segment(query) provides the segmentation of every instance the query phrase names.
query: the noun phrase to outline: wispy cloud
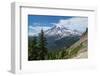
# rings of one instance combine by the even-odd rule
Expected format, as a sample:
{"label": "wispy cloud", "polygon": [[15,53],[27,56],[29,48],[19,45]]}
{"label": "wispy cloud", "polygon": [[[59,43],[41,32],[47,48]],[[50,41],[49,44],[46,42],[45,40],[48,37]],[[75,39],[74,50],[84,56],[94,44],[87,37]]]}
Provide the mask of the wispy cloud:
{"label": "wispy cloud", "polygon": [[59,20],[59,22],[57,23],[53,23],[54,25],[59,26],[64,26],[68,28],[73,30],[76,29],[83,32],[83,30],[84,32],[87,26],[88,28],[88,18],[86,17],[72,17],[74,18],[67,19],[63,19]]}
{"label": "wispy cloud", "polygon": [[42,28],[44,31],[50,29],[52,27],[44,26],[30,26],[28,27],[29,31],[29,34],[27,35],[31,36],[36,35],[37,37],[38,34],[38,32],[39,34]]}
{"label": "wispy cloud", "polygon": [[31,25],[34,26],[42,26],[40,27],[45,26],[52,26],[52,23],[39,23],[35,22]]}

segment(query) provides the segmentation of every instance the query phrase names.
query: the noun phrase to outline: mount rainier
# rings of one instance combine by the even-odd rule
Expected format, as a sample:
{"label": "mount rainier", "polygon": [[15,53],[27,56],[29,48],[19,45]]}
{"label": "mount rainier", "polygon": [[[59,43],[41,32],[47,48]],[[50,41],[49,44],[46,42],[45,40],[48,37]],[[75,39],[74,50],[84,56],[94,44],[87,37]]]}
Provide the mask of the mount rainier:
{"label": "mount rainier", "polygon": [[79,40],[82,34],[83,33],[75,29],[73,30],[70,29],[65,26],[61,25],[57,25],[55,26],[54,26],[51,28],[45,31],[44,31],[48,44],[47,46],[49,50],[54,50],[58,48],[68,47],[72,45],[74,43]]}

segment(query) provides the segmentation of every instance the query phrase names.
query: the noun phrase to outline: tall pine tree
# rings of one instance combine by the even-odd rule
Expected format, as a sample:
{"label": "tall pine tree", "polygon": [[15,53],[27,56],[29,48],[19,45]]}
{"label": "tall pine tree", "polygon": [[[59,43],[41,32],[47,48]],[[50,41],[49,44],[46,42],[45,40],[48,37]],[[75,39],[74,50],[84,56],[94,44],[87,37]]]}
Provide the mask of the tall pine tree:
{"label": "tall pine tree", "polygon": [[43,29],[42,29],[40,34],[39,35],[39,44],[40,52],[40,56],[41,60],[45,60],[47,57],[48,51],[46,47],[47,44],[46,37],[45,37]]}

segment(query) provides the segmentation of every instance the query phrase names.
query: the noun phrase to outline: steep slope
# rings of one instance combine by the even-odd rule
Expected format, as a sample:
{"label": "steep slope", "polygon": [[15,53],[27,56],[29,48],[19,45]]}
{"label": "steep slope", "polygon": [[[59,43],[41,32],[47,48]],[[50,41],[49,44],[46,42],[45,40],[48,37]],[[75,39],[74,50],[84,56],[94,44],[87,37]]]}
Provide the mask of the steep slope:
{"label": "steep slope", "polygon": [[78,58],[76,59],[83,58],[88,58],[88,37],[87,33],[84,33],[82,37],[81,37],[79,41],[78,41],[69,48],[67,49],[66,50],[65,54],[67,51],[67,55],[64,56],[64,58]]}
{"label": "steep slope", "polygon": [[73,59],[85,58],[88,58],[88,52],[86,51],[81,53],[80,53],[75,57]]}
{"label": "steep slope", "polygon": [[83,33],[83,34],[80,39],[79,41],[78,41],[68,48],[64,47],[62,50],[61,48],[59,52],[57,52],[57,51],[49,53],[48,58],[49,59],[77,59],[84,58],[88,58],[88,39],[87,35],[88,37],[87,32]]}

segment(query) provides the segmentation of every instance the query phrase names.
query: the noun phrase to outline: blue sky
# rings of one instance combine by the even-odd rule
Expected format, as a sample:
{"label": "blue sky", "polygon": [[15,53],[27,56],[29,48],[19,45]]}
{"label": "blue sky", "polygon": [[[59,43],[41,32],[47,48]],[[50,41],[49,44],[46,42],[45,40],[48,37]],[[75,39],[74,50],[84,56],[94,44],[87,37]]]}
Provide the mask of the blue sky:
{"label": "blue sky", "polygon": [[[72,18],[72,16],[43,16],[43,15],[28,15],[28,24],[29,26],[32,25],[32,26],[37,26],[37,25],[34,25],[34,23],[38,23],[38,24],[41,24],[42,26],[52,26],[52,24],[51,23],[58,23],[60,19],[69,19],[69,18]],[[43,23],[44,25],[42,25]],[[39,26],[39,25],[38,26]]]}
{"label": "blue sky", "polygon": [[31,35],[37,35],[39,33],[41,29],[45,30],[49,29],[54,26],[61,25],[63,25],[67,27],[68,28],[72,29],[72,30],[76,29],[82,31],[84,31],[88,24],[88,18],[86,17],[72,16],[53,16],[39,15],[28,15],[28,34]]}

